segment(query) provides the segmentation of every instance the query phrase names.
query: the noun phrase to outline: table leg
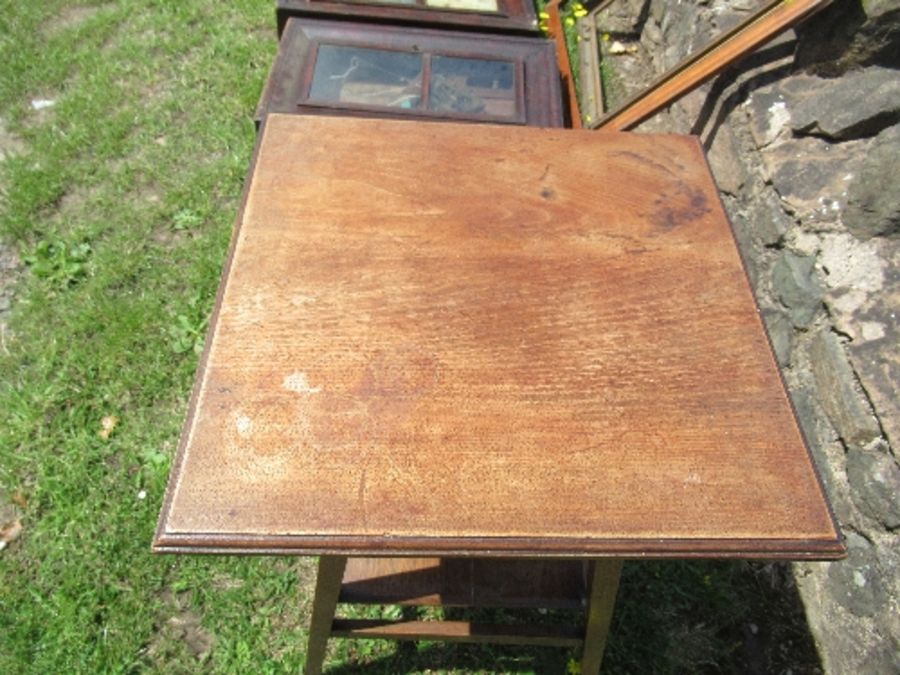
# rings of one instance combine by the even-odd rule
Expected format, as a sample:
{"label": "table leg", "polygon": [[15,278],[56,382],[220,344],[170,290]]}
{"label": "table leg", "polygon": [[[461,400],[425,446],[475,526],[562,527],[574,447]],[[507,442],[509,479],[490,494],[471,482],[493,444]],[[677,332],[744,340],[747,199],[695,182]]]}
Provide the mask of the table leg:
{"label": "table leg", "polygon": [[347,560],[347,556],[321,556],[319,559],[316,584],[306,658],[305,675],[320,675],[340,591]]}
{"label": "table leg", "polygon": [[623,561],[619,559],[599,559],[593,561],[586,631],[581,666],[581,675],[598,675],[603,657],[617,593]]}

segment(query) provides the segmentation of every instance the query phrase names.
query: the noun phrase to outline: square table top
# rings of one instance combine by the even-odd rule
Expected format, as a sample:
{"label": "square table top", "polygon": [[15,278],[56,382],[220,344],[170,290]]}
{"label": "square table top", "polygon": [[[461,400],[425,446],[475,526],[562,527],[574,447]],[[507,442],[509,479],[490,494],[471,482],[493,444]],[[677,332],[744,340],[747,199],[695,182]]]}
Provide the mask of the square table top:
{"label": "square table top", "polygon": [[726,215],[698,141],[691,137],[272,114],[265,126],[245,196],[154,543],[155,550],[413,555],[836,558],[845,551],[772,354]]}

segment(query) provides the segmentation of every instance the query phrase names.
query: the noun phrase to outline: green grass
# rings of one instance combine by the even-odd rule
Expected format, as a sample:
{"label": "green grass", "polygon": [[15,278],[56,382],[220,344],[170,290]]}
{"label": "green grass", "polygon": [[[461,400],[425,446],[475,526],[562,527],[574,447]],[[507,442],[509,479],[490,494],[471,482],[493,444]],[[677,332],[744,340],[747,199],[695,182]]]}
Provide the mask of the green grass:
{"label": "green grass", "polygon": [[[0,15],[0,117],[26,150],[0,164],[0,239],[24,260],[9,329],[0,345],[0,508],[18,511],[23,534],[0,553],[0,673],[297,672],[303,662],[313,567],[309,559],[151,556],[149,547],[253,144],[252,112],[275,49],[273,6],[269,0],[118,0],[102,4],[1,0]],[[768,663],[810,673],[809,638],[797,630],[796,605],[783,583],[770,584],[770,568],[714,563],[635,564],[626,573],[608,652],[607,672],[741,672],[747,662],[745,628],[752,621],[779,646],[793,640],[790,654],[763,650]],[[572,654],[562,651],[341,642],[333,645],[334,672],[562,672]],[[53,100],[52,108],[33,110],[35,99]]]}

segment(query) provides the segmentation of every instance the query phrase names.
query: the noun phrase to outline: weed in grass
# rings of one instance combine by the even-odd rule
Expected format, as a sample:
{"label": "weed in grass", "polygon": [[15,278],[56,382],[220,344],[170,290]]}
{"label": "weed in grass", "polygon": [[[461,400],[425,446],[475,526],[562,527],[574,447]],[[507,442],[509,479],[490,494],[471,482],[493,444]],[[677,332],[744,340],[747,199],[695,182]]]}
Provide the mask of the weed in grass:
{"label": "weed in grass", "polygon": [[46,280],[53,289],[60,290],[65,290],[75,284],[87,274],[86,265],[91,252],[90,244],[84,242],[72,245],[60,240],[51,241],[40,240],[30,254],[25,255],[22,260],[31,270],[35,277]]}
{"label": "weed in grass", "polygon": [[202,222],[202,217],[195,212],[189,209],[181,209],[173,216],[172,228],[173,230],[180,231],[188,230],[198,225]]}
{"label": "weed in grass", "polygon": [[172,323],[168,327],[168,332],[171,350],[176,354],[184,354],[191,351],[199,355],[202,351],[209,319],[209,301],[200,294],[196,294],[188,301],[185,313],[174,314]]}

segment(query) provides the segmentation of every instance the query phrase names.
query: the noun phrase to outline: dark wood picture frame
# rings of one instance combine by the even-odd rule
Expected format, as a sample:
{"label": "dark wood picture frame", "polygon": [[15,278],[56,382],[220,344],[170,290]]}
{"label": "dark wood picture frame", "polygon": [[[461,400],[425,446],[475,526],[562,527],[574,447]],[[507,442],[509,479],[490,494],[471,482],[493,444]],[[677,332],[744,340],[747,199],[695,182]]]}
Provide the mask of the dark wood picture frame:
{"label": "dark wood picture frame", "polygon": [[532,0],[496,0],[497,11],[427,6],[428,0],[407,0],[408,4],[401,4],[392,0],[276,0],[276,15],[279,35],[283,34],[287,21],[291,17],[331,18],[450,29],[455,28],[471,31],[533,35],[539,34],[537,14]]}
{"label": "dark wood picture frame", "polygon": [[[465,34],[449,31],[291,17],[287,22],[276,58],[262,94],[256,113],[257,124],[261,124],[268,113],[317,114],[427,120],[449,120],[563,128],[565,120],[554,46],[550,41],[506,35]],[[313,94],[318,54],[326,47],[333,51],[342,49],[404,56],[413,54],[421,60],[422,68],[418,75],[420,92],[417,102],[409,107],[362,103],[358,101],[334,100]],[[511,74],[513,81],[507,84],[510,99],[515,98],[514,111],[501,114],[474,110],[432,109],[429,97],[434,58],[498,64]]]}

